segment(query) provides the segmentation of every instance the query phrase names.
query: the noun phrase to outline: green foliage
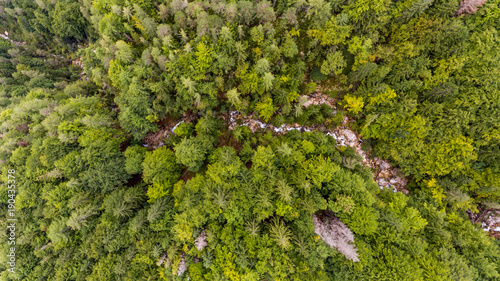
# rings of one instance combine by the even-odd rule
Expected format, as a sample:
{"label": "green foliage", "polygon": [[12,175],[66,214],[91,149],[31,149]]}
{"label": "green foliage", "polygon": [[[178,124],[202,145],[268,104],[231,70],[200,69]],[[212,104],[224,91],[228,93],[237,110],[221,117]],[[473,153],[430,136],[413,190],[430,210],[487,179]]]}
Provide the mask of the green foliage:
{"label": "green foliage", "polygon": [[290,245],[290,239],[291,233],[283,222],[275,218],[270,226],[270,232],[271,236],[278,246],[285,249],[289,247]]}
{"label": "green foliage", "polygon": [[338,213],[342,213],[351,214],[353,210],[355,207],[355,203],[351,197],[349,196],[344,195],[340,195],[336,197],[336,201],[330,203],[329,207],[330,207],[333,212]]}
{"label": "green foliage", "polygon": [[142,163],[145,157],[145,156],[147,149],[141,146],[135,145],[136,146],[131,146],[126,149],[124,153],[124,155],[126,159],[125,165],[125,169],[127,173],[131,175],[141,173],[142,171]]}
{"label": "green foliage", "polygon": [[357,97],[347,94],[344,98],[345,106],[350,113],[356,114],[362,111],[364,104],[363,98],[361,97]]}
{"label": "green foliage", "polygon": [[328,76],[333,74],[338,75],[342,73],[344,67],[347,65],[343,57],[342,53],[338,51],[333,51],[335,52],[328,53],[327,56],[326,60],[322,63],[321,68],[321,73],[327,76]]}
{"label": "green foliage", "polygon": [[177,160],[175,154],[164,146],[153,151],[147,152],[142,163],[142,168],[143,178],[146,183],[152,184],[148,189],[148,195],[151,201],[164,196],[169,193],[174,184],[177,182],[180,177],[181,167],[177,164]]}
{"label": "green foliage", "polygon": [[362,205],[360,206],[356,206],[353,211],[346,220],[347,225],[356,233],[363,235],[370,235],[376,233],[378,225],[377,221],[378,215],[376,211],[368,207]]}
{"label": "green foliage", "polygon": [[299,52],[296,44],[293,38],[292,37],[288,37],[285,41],[282,48],[283,54],[287,57],[292,57],[298,54],[298,52]]}
{"label": "green foliage", "polygon": [[174,147],[176,159],[182,164],[188,167],[188,171],[197,172],[201,167],[204,163],[207,154],[210,147],[210,143],[203,142],[200,138],[185,138]]}
{"label": "green foliage", "polygon": [[327,77],[321,70],[321,69],[322,68],[316,67],[312,69],[310,75],[312,80],[317,82],[324,81],[328,78]]}
{"label": "green foliage", "polygon": [[174,133],[178,136],[182,138],[190,136],[193,132],[193,124],[191,123],[181,123],[175,128]]}
{"label": "green foliage", "polygon": [[[150,118],[151,114],[151,102],[149,98],[147,90],[137,82],[133,81],[131,85],[125,88],[127,93],[119,96],[115,98],[116,102],[122,107],[120,112],[118,118],[124,129],[132,134],[137,139],[141,139],[149,132],[157,128],[156,124],[153,124],[155,120]],[[125,74],[125,71],[120,72]]]}
{"label": "green foliage", "polygon": [[467,139],[465,136],[453,137],[451,136],[441,143],[430,145],[425,155],[422,160],[422,166],[417,168],[422,173],[430,175],[443,175],[458,171],[464,170],[473,160],[477,159],[471,139]]}
{"label": "green foliage", "polygon": [[52,22],[52,29],[55,34],[59,37],[64,40],[71,40],[84,41],[87,37],[88,33],[88,22],[82,15],[80,11],[80,6],[78,2],[69,3],[57,2],[57,3],[53,12],[54,14],[54,18]]}
{"label": "green foliage", "polygon": [[[12,180],[16,186],[16,274],[7,271],[8,244],[0,246],[0,280],[499,280],[499,243],[470,221],[465,211],[480,212],[500,206],[499,45],[499,0],[493,0],[466,10],[460,1],[338,1],[223,1],[67,0],[3,1],[0,11],[0,32],[9,37],[0,39],[0,169],[2,198],[10,198]],[[409,194],[381,190],[372,179],[374,171],[365,166],[373,155],[388,160],[407,175]],[[242,115],[279,125],[296,123],[316,132],[252,133],[248,127],[227,124],[236,109]],[[323,133],[335,126],[349,126],[363,136],[367,157],[357,155],[355,149],[337,146],[337,141]],[[358,261],[347,260],[332,237],[353,236]],[[333,213],[349,230],[326,226],[326,234],[312,217]],[[337,106],[315,104],[327,96],[336,98]],[[159,148],[142,146],[160,138],[165,142]],[[4,215],[12,208],[5,201],[0,206]],[[170,124],[179,124],[171,135]]]}
{"label": "green foliage", "polygon": [[53,51],[63,52],[69,49],[73,50],[77,49],[76,43],[80,43],[90,40],[95,39],[96,33],[89,21],[90,17],[88,7],[77,1],[61,1],[51,2],[41,1],[36,3],[31,1],[19,0],[5,6],[6,12],[1,14],[2,23],[1,27],[2,31],[7,30],[11,38],[17,41],[24,41],[29,42],[34,45],[43,45],[50,46]]}
{"label": "green foliage", "polygon": [[265,122],[269,121],[274,113],[275,109],[273,106],[273,100],[269,97],[268,97],[261,103],[256,104],[256,109],[259,113],[259,117]]}

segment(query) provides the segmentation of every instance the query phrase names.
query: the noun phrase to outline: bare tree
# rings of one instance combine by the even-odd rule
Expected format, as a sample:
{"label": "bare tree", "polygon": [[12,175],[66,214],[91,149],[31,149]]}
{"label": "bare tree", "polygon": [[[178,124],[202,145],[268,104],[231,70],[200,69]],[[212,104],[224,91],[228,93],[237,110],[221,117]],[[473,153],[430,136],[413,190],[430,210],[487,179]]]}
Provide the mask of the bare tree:
{"label": "bare tree", "polygon": [[204,229],[200,234],[195,240],[195,245],[198,251],[202,251],[207,245],[207,237],[206,232]]}
{"label": "bare tree", "polygon": [[474,14],[478,9],[480,7],[487,1],[485,0],[465,0],[461,2],[460,3],[458,9],[455,13],[458,17],[459,16],[463,14]]}
{"label": "bare tree", "polygon": [[355,262],[359,261],[357,250],[354,244],[354,236],[350,229],[341,221],[330,211],[325,211],[320,214],[314,215],[313,219],[315,227],[315,233],[319,235],[330,247],[334,247],[342,254],[347,258]]}

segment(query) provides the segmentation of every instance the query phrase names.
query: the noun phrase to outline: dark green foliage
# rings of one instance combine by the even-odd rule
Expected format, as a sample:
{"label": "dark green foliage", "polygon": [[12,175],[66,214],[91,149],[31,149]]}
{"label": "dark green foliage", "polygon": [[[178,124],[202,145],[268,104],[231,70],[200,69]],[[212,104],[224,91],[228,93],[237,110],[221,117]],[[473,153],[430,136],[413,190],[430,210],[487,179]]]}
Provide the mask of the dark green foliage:
{"label": "dark green foliage", "polygon": [[310,75],[312,80],[318,82],[325,81],[327,77],[326,75],[322,73],[320,68],[318,67],[316,67],[311,70]]}
{"label": "dark green foliage", "polygon": [[208,151],[211,147],[210,143],[204,142],[198,138],[184,138],[181,142],[174,147],[176,157],[183,165],[187,166],[189,171],[196,172],[199,170],[204,163]]}
{"label": "dark green foliage", "polygon": [[6,3],[2,8],[2,12],[0,16],[2,23],[0,27],[2,32],[5,30],[9,32],[9,37],[14,40],[28,42],[34,45],[49,45],[53,50],[66,51],[69,49],[75,50],[78,44],[94,38],[95,32],[89,21],[88,8],[84,6],[81,2],[74,0],[50,2],[44,1],[37,2],[24,0],[16,0]]}
{"label": "dark green foliage", "polygon": [[125,166],[125,170],[126,170],[128,174],[137,174],[142,172],[142,163],[144,159],[147,149],[141,146],[135,145],[137,146],[132,146],[128,147],[124,153],[124,155],[126,159]]}

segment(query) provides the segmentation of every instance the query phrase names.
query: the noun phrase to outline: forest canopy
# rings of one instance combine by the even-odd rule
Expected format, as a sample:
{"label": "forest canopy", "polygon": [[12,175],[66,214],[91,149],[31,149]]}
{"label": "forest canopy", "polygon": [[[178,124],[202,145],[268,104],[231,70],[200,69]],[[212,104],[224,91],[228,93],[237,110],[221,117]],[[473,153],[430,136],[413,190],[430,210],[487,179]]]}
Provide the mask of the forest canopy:
{"label": "forest canopy", "polygon": [[[500,0],[400,1],[311,0],[307,1],[145,0],[12,0],[0,2],[0,133],[1,211],[0,280],[500,280],[500,128]],[[11,213],[15,215],[15,241],[12,237]],[[8,263],[13,247],[15,251],[15,267]]]}

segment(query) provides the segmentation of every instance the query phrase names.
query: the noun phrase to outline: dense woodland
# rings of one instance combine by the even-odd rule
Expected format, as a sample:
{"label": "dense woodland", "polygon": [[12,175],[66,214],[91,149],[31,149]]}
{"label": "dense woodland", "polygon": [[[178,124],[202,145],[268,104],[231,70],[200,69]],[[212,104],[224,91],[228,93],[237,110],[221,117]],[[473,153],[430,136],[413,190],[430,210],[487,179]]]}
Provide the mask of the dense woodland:
{"label": "dense woodland", "polygon": [[[470,220],[468,214],[500,209],[500,0],[448,0],[297,0],[293,1],[177,0],[3,0],[0,7],[0,69],[0,202],[2,230],[8,226],[9,174],[15,176],[16,252],[15,274],[8,271],[8,232],[0,232],[0,280],[432,280],[500,280],[500,242],[481,229],[481,219]],[[364,139],[363,148],[369,156],[388,160],[403,172],[409,182],[405,193],[380,188],[373,179],[374,170],[363,165],[362,157],[319,129],[339,127],[344,121]],[[277,126],[295,123],[319,128],[311,133],[292,130],[284,134],[262,129],[255,132],[242,125],[231,131],[226,117],[234,110]],[[144,143],[146,138],[165,128],[169,124],[178,124],[158,148]],[[320,105],[305,106],[307,96],[318,91],[336,101],[335,107]]]}

